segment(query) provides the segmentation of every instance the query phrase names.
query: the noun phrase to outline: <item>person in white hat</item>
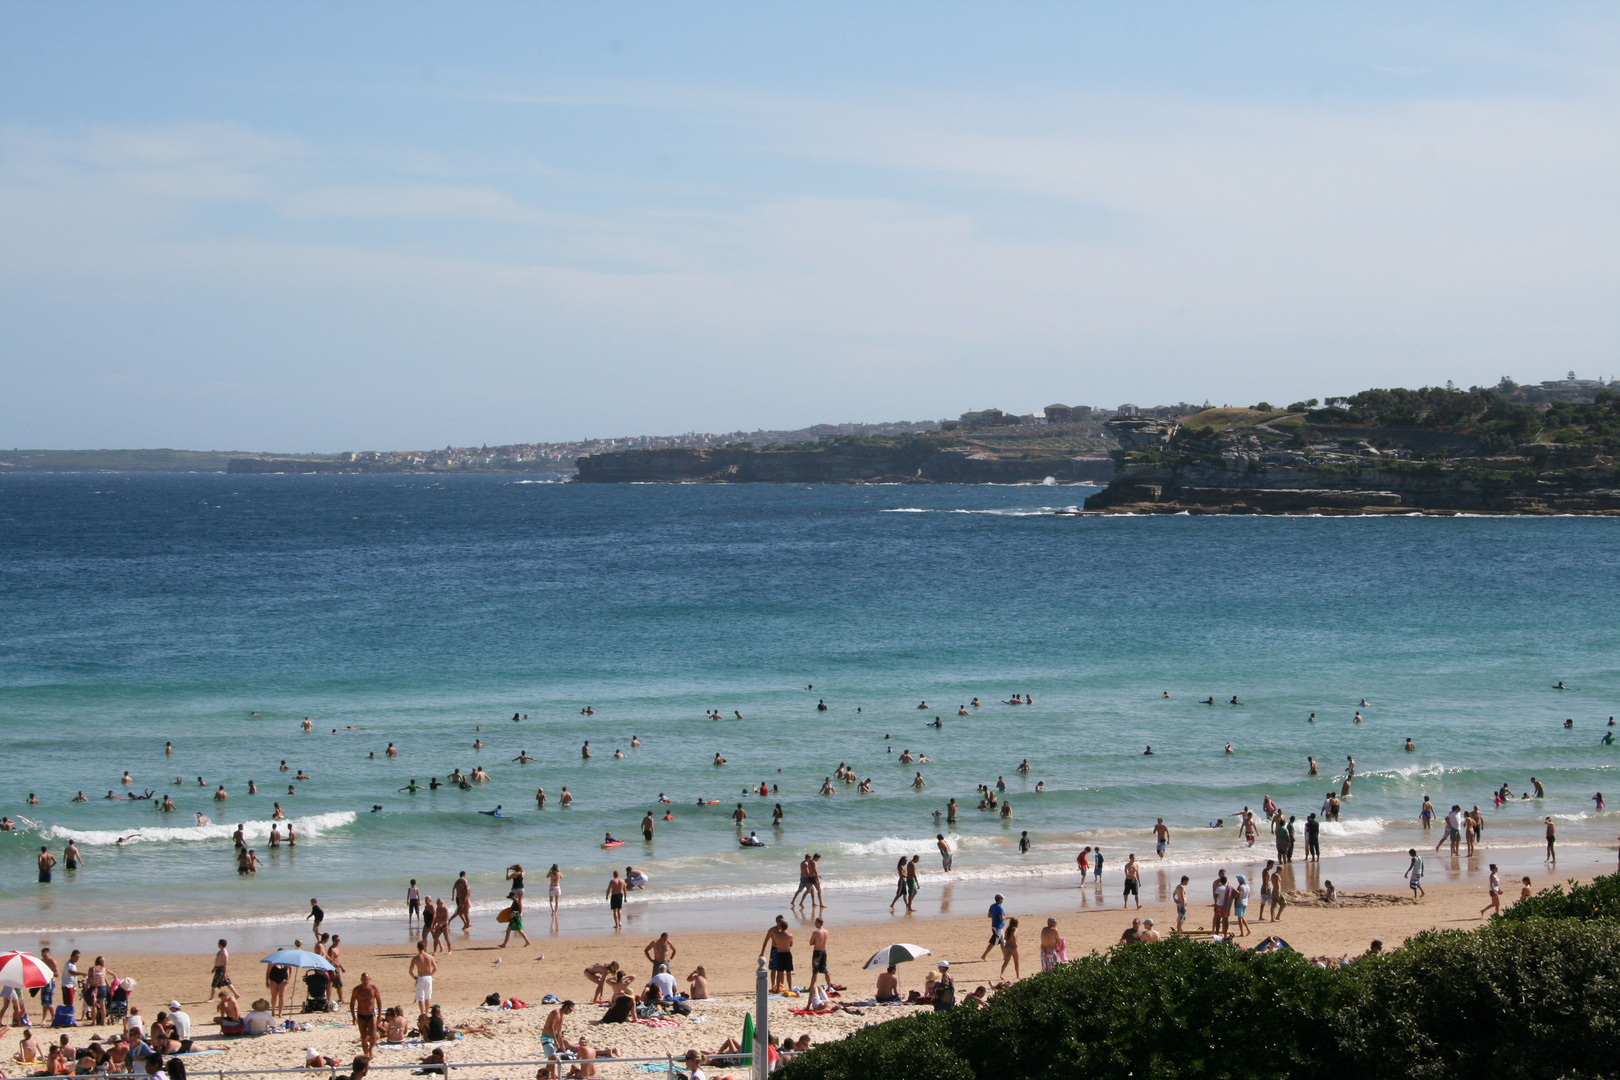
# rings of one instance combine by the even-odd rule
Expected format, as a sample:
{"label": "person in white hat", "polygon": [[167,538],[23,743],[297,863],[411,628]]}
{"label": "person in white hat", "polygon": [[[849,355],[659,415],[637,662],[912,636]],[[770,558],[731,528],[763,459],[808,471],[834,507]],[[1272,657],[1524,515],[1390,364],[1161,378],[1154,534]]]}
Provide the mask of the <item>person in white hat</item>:
{"label": "person in white hat", "polygon": [[933,1006],[936,1011],[942,1011],[954,1008],[956,1004],[954,983],[949,972],[950,962],[941,960],[936,966],[940,974],[934,986],[933,997]]}
{"label": "person in white hat", "polygon": [[181,1053],[190,1053],[192,1038],[191,1029],[191,1018],[183,1009],[180,1002],[172,999],[168,1004],[169,1013],[167,1018],[173,1032],[173,1038],[181,1044]]}

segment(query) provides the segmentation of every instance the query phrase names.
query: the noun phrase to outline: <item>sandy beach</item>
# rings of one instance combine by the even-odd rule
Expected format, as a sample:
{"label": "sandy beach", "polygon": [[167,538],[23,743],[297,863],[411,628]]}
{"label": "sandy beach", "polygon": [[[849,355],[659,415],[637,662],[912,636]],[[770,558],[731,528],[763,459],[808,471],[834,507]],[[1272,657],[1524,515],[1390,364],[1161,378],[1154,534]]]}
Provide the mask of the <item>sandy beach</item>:
{"label": "sandy beach", "polygon": [[[709,1052],[738,1034],[753,1001],[754,975],[766,925],[676,934],[675,976],[682,979],[697,965],[705,966],[713,999],[693,1003],[693,1015],[668,1026],[594,1024],[601,1007],[586,1004],[594,989],[582,973],[588,964],[617,960],[643,980],[652,972],[642,948],[657,935],[633,928],[620,935],[551,936],[539,912],[529,920],[533,946],[500,948],[487,919],[453,935],[454,952],[440,954],[434,994],[452,1025],[488,1025],[492,1035],[469,1035],[447,1052],[452,1063],[533,1059],[540,1056],[539,1031],[549,1009],[539,1004],[546,993],[579,1002],[566,1033],[628,1057],[681,1056],[689,1047]],[[192,1070],[292,1068],[302,1064],[306,1047],[348,1061],[357,1051],[356,1034],[347,1013],[286,1015],[312,1028],[257,1038],[221,1038],[203,994],[209,983],[213,940],[199,931],[195,953],[103,954],[114,973],[138,981],[133,999],[149,1022],[172,998],[183,1002],[192,1018],[199,1049],[225,1051],[190,1059]],[[1432,858],[1430,888],[1418,903],[1404,889],[1345,886],[1339,903],[1329,906],[1298,890],[1279,924],[1254,920],[1243,944],[1252,945],[1274,931],[1307,956],[1339,957],[1360,955],[1375,937],[1391,947],[1421,930],[1477,928],[1484,897],[1481,882],[1450,880]],[[961,994],[1001,978],[1001,950],[982,961],[988,926],[980,904],[972,914],[841,922],[837,902],[827,913],[831,977],[846,988],[844,1002],[870,999],[876,972],[861,970],[866,957],[896,941],[912,942],[949,961]],[[1174,925],[1174,906],[1159,888],[1146,887],[1142,909],[1121,910],[1116,880],[1106,887],[1100,904],[1089,889],[1085,908],[1076,894],[1038,893],[1044,907],[1019,908],[1010,894],[1008,914],[1020,920],[1022,974],[1039,970],[1038,931],[1048,917],[1056,918],[1071,957],[1111,947],[1135,916],[1153,918],[1162,931]],[[410,948],[403,945],[344,945],[345,985],[352,987],[364,971],[381,987],[384,1005],[411,1005]],[[911,1011],[910,1007],[871,1007],[825,1016],[793,1016],[800,999],[772,998],[773,1035],[806,1034],[818,1043]],[[231,973],[246,1003],[264,994],[263,969],[254,953],[233,955]],[[1207,874],[1191,883],[1188,929],[1208,925]],[[808,925],[794,919],[800,986],[808,973]],[[428,1052],[420,1047],[379,1050],[377,1064],[406,1064]],[[931,958],[901,967],[901,993],[920,987]],[[480,1008],[489,994],[525,1000],[533,1007],[521,1011]],[[1534,874],[1537,889],[1570,877],[1589,878],[1596,866],[1582,858],[1582,873]],[[603,1065],[603,1076],[640,1075],[632,1066]],[[1517,897],[1517,876],[1504,875],[1507,903]],[[528,1075],[526,1068],[492,1068],[487,1075]],[[97,1030],[80,1028],[72,1034],[80,1046]],[[980,888],[986,906],[995,889]]]}

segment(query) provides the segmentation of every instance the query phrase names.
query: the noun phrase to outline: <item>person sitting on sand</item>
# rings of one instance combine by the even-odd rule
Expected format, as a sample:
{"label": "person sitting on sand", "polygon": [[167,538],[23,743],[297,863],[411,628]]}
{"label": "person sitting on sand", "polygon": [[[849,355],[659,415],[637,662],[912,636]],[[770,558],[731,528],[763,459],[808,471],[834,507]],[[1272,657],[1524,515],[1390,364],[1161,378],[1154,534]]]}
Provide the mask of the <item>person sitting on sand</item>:
{"label": "person sitting on sand", "polygon": [[895,965],[889,965],[884,972],[877,977],[875,1000],[880,1003],[897,1002],[901,1001],[898,979]]}
{"label": "person sitting on sand", "polygon": [[686,977],[689,984],[689,992],[688,997],[693,1000],[705,1000],[709,997],[707,980],[705,968],[701,965]]}
{"label": "person sitting on sand", "polygon": [[304,1067],[312,1069],[329,1069],[338,1067],[342,1064],[342,1060],[322,1055],[315,1047],[307,1047]]}

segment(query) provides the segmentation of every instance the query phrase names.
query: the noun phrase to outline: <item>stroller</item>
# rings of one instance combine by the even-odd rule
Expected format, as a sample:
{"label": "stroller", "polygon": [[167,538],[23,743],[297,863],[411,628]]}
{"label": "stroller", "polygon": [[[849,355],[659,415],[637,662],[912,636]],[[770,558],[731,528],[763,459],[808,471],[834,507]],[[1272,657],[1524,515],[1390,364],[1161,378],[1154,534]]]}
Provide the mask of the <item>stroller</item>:
{"label": "stroller", "polygon": [[331,1011],[330,994],[330,977],[327,971],[316,969],[308,972],[303,979],[306,986],[307,997],[302,1009],[304,1013]]}

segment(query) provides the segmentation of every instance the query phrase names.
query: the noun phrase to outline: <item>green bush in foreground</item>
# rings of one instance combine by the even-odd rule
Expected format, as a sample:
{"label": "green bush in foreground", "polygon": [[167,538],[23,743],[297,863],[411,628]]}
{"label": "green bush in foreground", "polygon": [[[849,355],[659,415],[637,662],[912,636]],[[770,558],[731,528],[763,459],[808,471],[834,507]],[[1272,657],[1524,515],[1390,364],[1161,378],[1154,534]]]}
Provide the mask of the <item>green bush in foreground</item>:
{"label": "green bush in foreground", "polygon": [[1590,884],[1582,885],[1571,882],[1567,893],[1563,886],[1553,886],[1528,899],[1519,901],[1502,913],[1502,918],[1511,921],[1539,918],[1620,919],[1620,874],[1597,877]]}
{"label": "green bush in foreground", "polygon": [[783,1080],[839,1080],[1068,1078],[1275,1078],[1337,1075],[1372,1080],[1383,1078],[1545,1080],[1620,1077],[1620,926],[1565,918],[1494,923],[1478,931],[1425,932],[1384,957],[1321,970],[1294,953],[1257,955],[1228,946],[1185,940],[1117,947],[1030,978],[996,994],[984,1010],[921,1015],[883,1023],[815,1049],[782,1069]]}
{"label": "green bush in foreground", "polygon": [[1476,931],[1430,931],[1416,936],[1383,959],[1359,962],[1344,972],[1355,987],[1355,1000],[1333,1018],[1338,1060],[1357,1080],[1465,1078],[1591,1078],[1620,1076],[1620,927],[1571,919],[1533,919],[1496,923]]}

